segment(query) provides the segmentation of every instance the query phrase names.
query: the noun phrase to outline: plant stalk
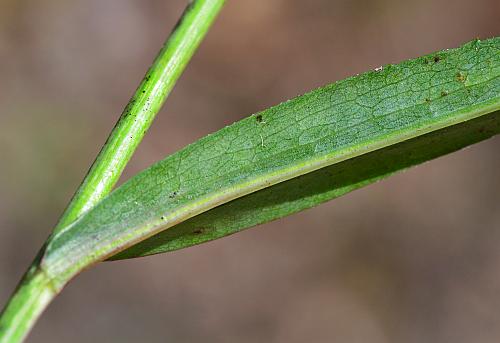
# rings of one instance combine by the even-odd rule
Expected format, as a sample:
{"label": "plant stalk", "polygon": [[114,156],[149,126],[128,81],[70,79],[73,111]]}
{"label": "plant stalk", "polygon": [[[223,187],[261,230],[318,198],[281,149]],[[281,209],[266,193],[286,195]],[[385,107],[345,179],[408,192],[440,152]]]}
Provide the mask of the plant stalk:
{"label": "plant stalk", "polygon": [[3,318],[0,324],[0,341],[8,343],[13,342],[22,342],[25,338],[39,317],[54,297],[58,294],[51,289],[50,283],[43,273],[35,273],[31,278],[25,279],[23,281],[12,298],[6,310],[3,314]]}
{"label": "plant stalk", "polygon": [[129,102],[79,188],[70,202],[55,228],[55,232],[70,224],[109,193],[120,177],[126,165],[147,131],[156,115],[192,56],[224,4],[224,0],[196,0],[190,1],[182,16]]}
{"label": "plant stalk", "polygon": [[[70,202],[55,228],[54,233],[66,227],[91,208],[111,191],[159,110],[224,4],[225,0],[191,0],[179,21],[159,53],[132,97],[83,181]],[[43,311],[69,280],[65,280],[62,286],[59,279],[56,287],[51,277],[40,268],[39,261],[44,252],[43,248],[13,294],[0,316],[0,343],[15,343],[23,341]]]}
{"label": "plant stalk", "polygon": [[33,326],[48,305],[61,290],[56,288],[48,276],[38,265],[42,253],[39,253],[37,257],[22,279],[1,315],[0,320],[0,343],[9,343],[22,342],[26,337]]}

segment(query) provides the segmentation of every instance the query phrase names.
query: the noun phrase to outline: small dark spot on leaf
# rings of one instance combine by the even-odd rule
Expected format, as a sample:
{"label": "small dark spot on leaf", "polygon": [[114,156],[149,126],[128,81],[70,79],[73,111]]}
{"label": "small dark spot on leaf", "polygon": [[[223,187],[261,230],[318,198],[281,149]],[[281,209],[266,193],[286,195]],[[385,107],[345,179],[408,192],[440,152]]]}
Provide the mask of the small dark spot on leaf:
{"label": "small dark spot on leaf", "polygon": [[174,192],[170,194],[169,197],[170,198],[175,198],[173,197],[177,196],[177,192]]}
{"label": "small dark spot on leaf", "polygon": [[464,82],[466,78],[465,75],[461,74],[463,73],[458,72],[456,75],[456,77],[457,81],[462,82]]}
{"label": "small dark spot on leaf", "polygon": [[142,93],[145,93],[147,91],[143,90]]}
{"label": "small dark spot on leaf", "polygon": [[161,216],[161,220],[165,220],[165,217],[163,216]]}
{"label": "small dark spot on leaf", "polygon": [[425,98],[425,102],[430,103],[431,101],[431,99],[429,98]]}
{"label": "small dark spot on leaf", "polygon": [[434,63],[438,63],[441,59],[440,56],[437,55],[433,57],[433,59]]}
{"label": "small dark spot on leaf", "polygon": [[260,123],[263,121],[263,116],[259,114],[260,115],[258,115],[255,117],[257,122]]}
{"label": "small dark spot on leaf", "polygon": [[441,94],[442,97],[444,97],[448,95],[449,94],[445,91],[442,91]]}

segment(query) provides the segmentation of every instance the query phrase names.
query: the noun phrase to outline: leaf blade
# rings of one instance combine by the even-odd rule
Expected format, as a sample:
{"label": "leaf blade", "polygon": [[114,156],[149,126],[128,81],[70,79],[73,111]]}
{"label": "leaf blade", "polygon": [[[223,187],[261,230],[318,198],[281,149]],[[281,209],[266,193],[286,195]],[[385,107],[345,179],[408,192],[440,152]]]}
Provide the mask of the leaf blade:
{"label": "leaf blade", "polygon": [[475,41],[459,48],[389,66],[379,72],[371,72],[324,87],[249,117],[202,139],[147,169],[127,182],[74,223],[52,237],[41,263],[49,274],[64,281],[85,268],[179,223],[227,202],[282,182],[367,153],[476,118],[500,109],[500,59],[499,55],[500,39],[495,38],[484,42]]}
{"label": "leaf blade", "polygon": [[[200,244],[230,235],[251,227],[278,219],[318,205],[341,196],[355,190],[386,178],[396,173],[416,165],[458,150],[462,148],[489,138],[500,133],[500,112],[495,112],[464,123],[435,132],[349,160],[319,170],[290,180],[234,200],[174,226],[111,257],[110,260],[119,260],[146,256],[173,251]],[[439,142],[439,149],[434,148]],[[447,145],[442,145],[445,139]],[[412,155],[408,159],[405,155]]]}

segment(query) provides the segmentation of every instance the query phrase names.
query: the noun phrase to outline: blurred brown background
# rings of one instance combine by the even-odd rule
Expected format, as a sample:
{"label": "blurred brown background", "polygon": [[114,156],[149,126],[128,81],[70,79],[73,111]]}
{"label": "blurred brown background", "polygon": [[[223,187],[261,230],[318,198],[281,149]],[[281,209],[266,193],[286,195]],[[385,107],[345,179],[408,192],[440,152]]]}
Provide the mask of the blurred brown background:
{"label": "blurred brown background", "polygon": [[[308,211],[215,242],[169,254],[122,262],[104,263],[78,277],[49,308],[30,337],[29,342],[493,342],[500,341],[500,222],[499,137],[427,164]],[[184,7],[186,0],[128,0],[46,1],[0,0],[0,307],[4,303],[81,180],[116,119]],[[167,102],[125,173],[124,179],[187,144],[240,118],[316,87],[375,67],[458,45],[477,37],[486,38],[500,34],[500,3],[496,0],[398,0],[250,0],[229,2]]]}

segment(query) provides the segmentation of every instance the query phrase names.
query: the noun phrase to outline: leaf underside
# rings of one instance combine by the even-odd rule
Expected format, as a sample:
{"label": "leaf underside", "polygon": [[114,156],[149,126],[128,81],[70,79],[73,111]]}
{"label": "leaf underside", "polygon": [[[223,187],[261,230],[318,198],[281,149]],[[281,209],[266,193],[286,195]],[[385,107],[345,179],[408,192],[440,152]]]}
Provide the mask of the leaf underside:
{"label": "leaf underside", "polygon": [[500,38],[471,42],[458,49],[444,51],[370,72],[329,85],[249,117],[206,137],[159,162],[129,180],[75,222],[51,237],[40,264],[51,277],[67,279],[93,263],[112,257],[116,259],[140,256],[183,248],[222,236],[308,208],[385,177],[397,171],[456,150],[498,133],[500,101]]}
{"label": "leaf underside", "polygon": [[116,260],[146,256],[180,249],[213,240],[310,208],[387,177],[397,172],[449,153],[491,137],[500,133],[500,112],[495,112],[461,124],[456,125],[342,162],[270,187],[237,199],[192,218],[139,243],[116,255],[112,256],[110,260]]}

